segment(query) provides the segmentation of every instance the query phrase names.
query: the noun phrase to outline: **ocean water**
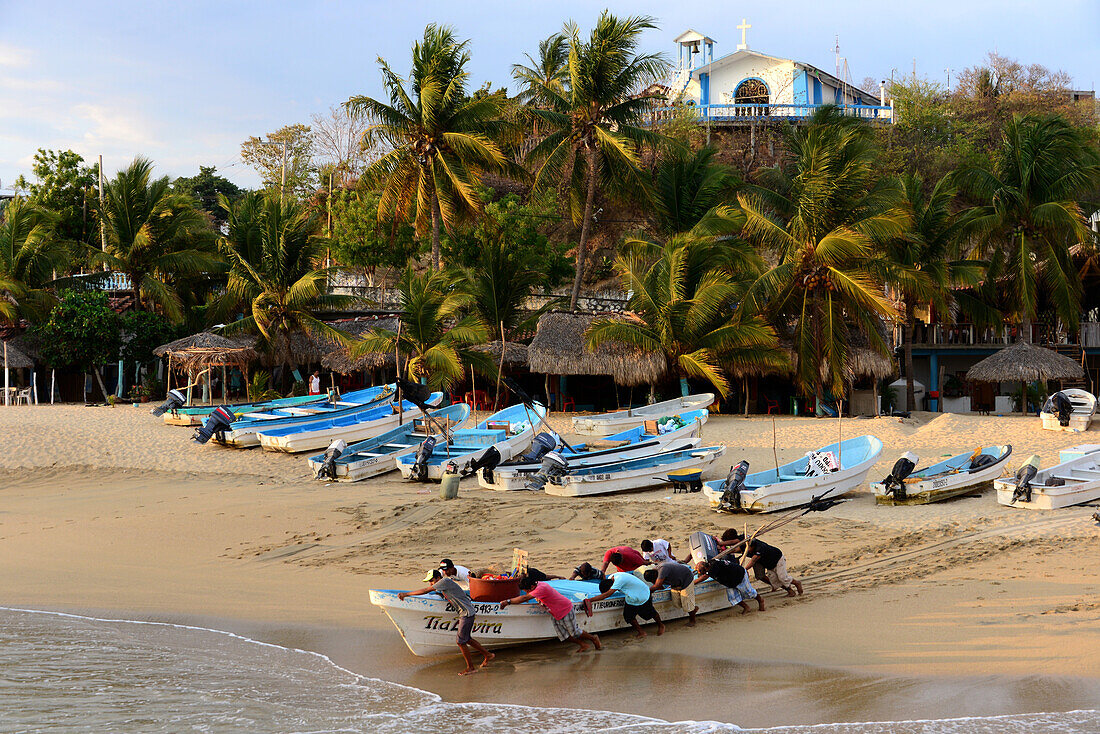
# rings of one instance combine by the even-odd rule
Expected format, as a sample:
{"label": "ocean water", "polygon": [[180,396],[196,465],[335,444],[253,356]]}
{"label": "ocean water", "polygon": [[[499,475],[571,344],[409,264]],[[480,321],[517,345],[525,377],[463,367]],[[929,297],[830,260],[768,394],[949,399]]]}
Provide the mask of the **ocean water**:
{"label": "ocean water", "polygon": [[99,619],[54,613],[0,608],[0,733],[13,732],[275,732],[319,734],[323,732],[453,732],[466,731],[579,733],[592,732],[699,734],[714,732],[772,732],[779,734],[1095,734],[1100,731],[1100,710],[922,721],[854,723],[750,729],[714,722],[670,722],[619,713],[475,703],[448,703],[429,692],[354,674],[319,654],[262,643],[225,632],[170,624]]}

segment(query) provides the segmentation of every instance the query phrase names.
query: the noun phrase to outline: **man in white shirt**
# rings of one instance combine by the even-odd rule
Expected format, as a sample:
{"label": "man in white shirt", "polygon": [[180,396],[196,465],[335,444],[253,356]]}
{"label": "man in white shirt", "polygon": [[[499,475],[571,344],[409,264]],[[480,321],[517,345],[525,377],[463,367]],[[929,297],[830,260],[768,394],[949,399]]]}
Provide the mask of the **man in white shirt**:
{"label": "man in white shirt", "polygon": [[[468,568],[463,566],[454,564],[451,559],[446,558],[441,560],[439,567],[445,574],[449,576],[462,585],[468,586],[470,572]],[[450,575],[446,573],[448,569],[454,569],[455,573]]]}
{"label": "man in white shirt", "polygon": [[678,560],[672,555],[669,541],[662,539],[648,539],[641,541],[640,546],[643,558],[650,564],[659,564],[669,560]]}
{"label": "man in white shirt", "polygon": [[316,370],[309,378],[309,394],[316,395],[321,393],[321,382],[320,371]]}

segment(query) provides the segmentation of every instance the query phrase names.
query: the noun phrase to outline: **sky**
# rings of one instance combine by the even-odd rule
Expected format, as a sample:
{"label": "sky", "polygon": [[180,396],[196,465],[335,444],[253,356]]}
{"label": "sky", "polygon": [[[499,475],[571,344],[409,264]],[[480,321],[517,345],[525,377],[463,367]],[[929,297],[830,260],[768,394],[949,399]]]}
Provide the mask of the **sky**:
{"label": "sky", "polygon": [[242,186],[257,187],[259,177],[240,160],[240,142],[327,111],[356,94],[381,95],[377,57],[383,57],[402,75],[408,71],[411,45],[429,22],[449,24],[470,41],[472,86],[489,81],[496,87],[510,83],[510,68],[570,18],[587,31],[604,7],[618,14],[644,13],[655,17],[660,28],[645,35],[645,49],[675,56],[674,38],[689,27],[716,39],[715,58],[736,50],[743,16],[752,25],[747,38],[752,49],[833,70],[837,36],[854,82],[915,73],[942,83],[966,67],[981,63],[989,51],[1070,73],[1077,89],[1095,89],[1100,76],[1100,0],[920,0],[913,2],[791,0],[781,3],[679,0],[675,2],[558,0],[547,4],[527,0],[467,2],[346,0],[284,2],[280,0],[37,2],[0,0],[0,191],[8,191],[17,175],[29,175],[36,148],[73,149],[92,162],[101,154],[108,176],[140,154],[153,160],[159,173],[170,176],[195,175],[199,165],[214,165],[221,174]]}

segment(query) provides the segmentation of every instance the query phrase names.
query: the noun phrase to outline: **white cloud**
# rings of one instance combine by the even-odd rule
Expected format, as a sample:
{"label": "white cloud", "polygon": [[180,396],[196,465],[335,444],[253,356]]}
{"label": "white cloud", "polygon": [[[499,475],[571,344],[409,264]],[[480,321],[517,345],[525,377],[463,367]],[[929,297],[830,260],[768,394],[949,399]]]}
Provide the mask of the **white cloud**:
{"label": "white cloud", "polygon": [[0,42],[0,67],[7,67],[18,68],[30,66],[32,54],[28,49],[21,48],[13,45]]}
{"label": "white cloud", "polygon": [[83,132],[83,139],[90,144],[136,150],[159,146],[160,144],[151,133],[149,125],[143,120],[120,109],[92,104],[77,104],[70,110],[79,120],[78,124],[85,127],[89,122],[93,126]]}

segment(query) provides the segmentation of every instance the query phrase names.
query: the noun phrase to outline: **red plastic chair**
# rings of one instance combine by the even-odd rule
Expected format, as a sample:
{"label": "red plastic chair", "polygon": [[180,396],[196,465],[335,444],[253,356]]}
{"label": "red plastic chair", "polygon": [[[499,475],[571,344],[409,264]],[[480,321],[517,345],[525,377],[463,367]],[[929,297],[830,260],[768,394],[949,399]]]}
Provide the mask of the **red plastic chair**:
{"label": "red plastic chair", "polygon": [[767,408],[767,414],[771,416],[773,409],[778,415],[779,411],[779,401],[771,399],[765,395],[764,398]]}
{"label": "red plastic chair", "polygon": [[574,399],[570,397],[565,399],[562,408],[563,412],[576,412],[575,403]]}

